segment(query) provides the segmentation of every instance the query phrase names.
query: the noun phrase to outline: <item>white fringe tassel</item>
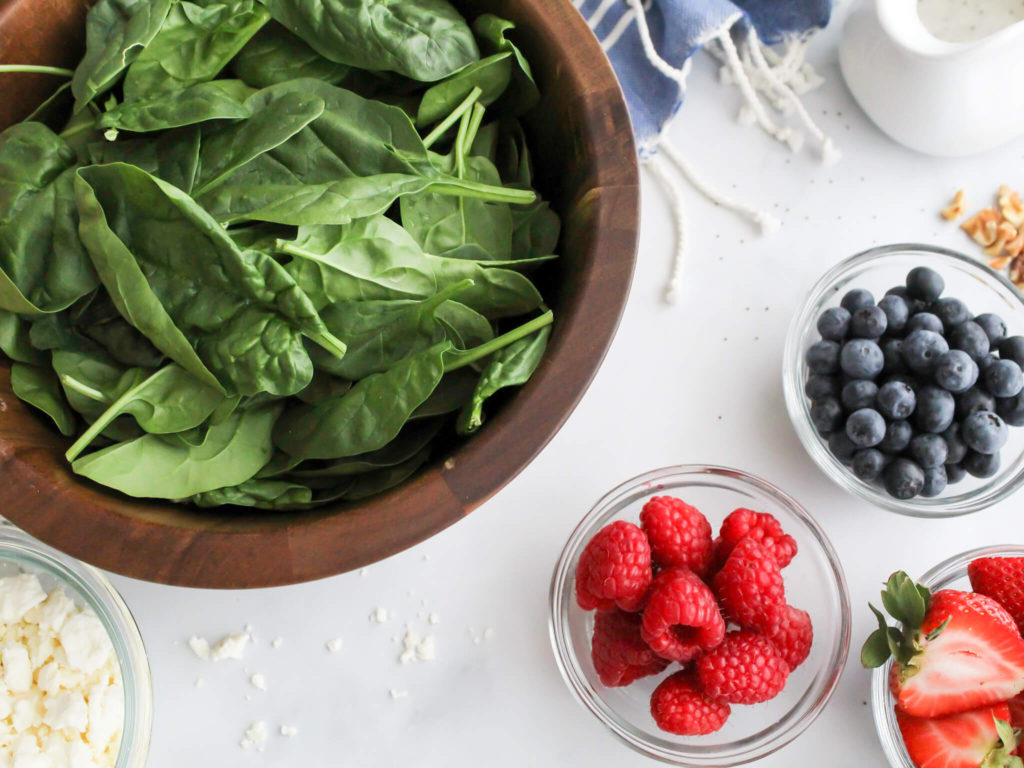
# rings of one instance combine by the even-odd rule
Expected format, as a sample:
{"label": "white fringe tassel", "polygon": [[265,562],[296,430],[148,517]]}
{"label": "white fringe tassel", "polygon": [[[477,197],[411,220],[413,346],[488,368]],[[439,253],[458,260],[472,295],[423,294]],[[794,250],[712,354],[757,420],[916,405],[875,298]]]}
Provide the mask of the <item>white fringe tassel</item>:
{"label": "white fringe tassel", "polygon": [[686,77],[688,73],[688,67],[678,68],[674,67],[662,58],[654,46],[647,21],[645,12],[640,0],[626,0],[636,15],[637,27],[645,54],[650,63],[661,73],[679,84],[685,92],[686,85]]}
{"label": "white fringe tassel", "polygon": [[688,222],[681,189],[662,164],[662,159],[656,156],[643,164],[661,185],[668,196],[675,228],[675,244],[670,275],[665,289],[664,298],[666,302],[673,305],[678,303],[680,298],[688,245],[687,233]]}

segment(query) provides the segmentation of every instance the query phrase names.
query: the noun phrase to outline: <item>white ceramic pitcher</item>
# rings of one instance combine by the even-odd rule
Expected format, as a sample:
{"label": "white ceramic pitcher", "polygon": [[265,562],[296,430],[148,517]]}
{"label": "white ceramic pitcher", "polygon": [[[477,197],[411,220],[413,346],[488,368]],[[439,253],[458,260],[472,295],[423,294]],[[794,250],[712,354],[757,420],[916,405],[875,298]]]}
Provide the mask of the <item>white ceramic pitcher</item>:
{"label": "white ceramic pitcher", "polygon": [[1024,133],[1024,102],[1019,84],[1024,65],[1024,21],[1018,21],[974,42],[947,42],[929,32],[919,15],[917,0],[864,0],[847,21],[840,47],[840,65],[849,88],[866,113],[886,133],[898,142],[921,152],[942,156],[960,156],[986,151]]}

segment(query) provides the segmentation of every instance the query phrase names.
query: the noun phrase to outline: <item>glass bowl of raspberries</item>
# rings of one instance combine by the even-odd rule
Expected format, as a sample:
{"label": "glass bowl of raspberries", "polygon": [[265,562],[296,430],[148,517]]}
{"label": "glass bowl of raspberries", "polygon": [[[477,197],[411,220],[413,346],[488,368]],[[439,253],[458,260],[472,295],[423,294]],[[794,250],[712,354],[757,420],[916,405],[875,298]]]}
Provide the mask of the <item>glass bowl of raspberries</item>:
{"label": "glass bowl of raspberries", "polygon": [[849,649],[850,615],[847,585],[837,555],[819,525],[795,500],[762,479],[724,467],[689,465],[656,470],[623,483],[599,500],[574,530],[555,569],[551,591],[551,641],[561,673],[575,697],[620,739],[647,756],[684,766],[734,766],[757,760],[784,746],[804,731],[825,707],[837,685]]}
{"label": "glass bowl of raspberries", "polygon": [[884,587],[881,606],[871,606],[880,627],[870,636],[861,651],[862,664],[874,670],[871,685],[871,704],[881,745],[891,768],[958,765],[1015,766],[1024,726],[1024,588],[1024,546],[1004,545],[971,550],[942,562],[923,575],[917,584],[902,572],[893,573]]}
{"label": "glass bowl of raspberries", "polygon": [[802,444],[821,469],[841,487],[877,505],[904,514],[925,517],[946,517],[978,511],[1008,496],[1024,483],[1024,420],[1024,302],[1019,292],[1002,276],[973,259],[945,249],[920,245],[892,245],[865,251],[840,263],[820,279],[790,327],[784,354],[783,378],[787,409]]}

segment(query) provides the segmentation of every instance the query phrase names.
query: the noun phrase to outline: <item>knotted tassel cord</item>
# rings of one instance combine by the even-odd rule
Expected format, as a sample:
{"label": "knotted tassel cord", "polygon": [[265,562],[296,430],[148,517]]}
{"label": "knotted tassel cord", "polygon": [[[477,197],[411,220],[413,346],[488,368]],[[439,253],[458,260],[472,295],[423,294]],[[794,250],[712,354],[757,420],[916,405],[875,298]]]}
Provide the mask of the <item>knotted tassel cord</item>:
{"label": "knotted tassel cord", "polygon": [[680,187],[667,171],[661,158],[655,156],[644,162],[644,166],[661,184],[669,200],[673,215],[675,234],[675,245],[669,279],[665,287],[664,298],[668,304],[677,304],[680,297],[682,282],[685,266],[688,243],[687,235],[688,223]]}

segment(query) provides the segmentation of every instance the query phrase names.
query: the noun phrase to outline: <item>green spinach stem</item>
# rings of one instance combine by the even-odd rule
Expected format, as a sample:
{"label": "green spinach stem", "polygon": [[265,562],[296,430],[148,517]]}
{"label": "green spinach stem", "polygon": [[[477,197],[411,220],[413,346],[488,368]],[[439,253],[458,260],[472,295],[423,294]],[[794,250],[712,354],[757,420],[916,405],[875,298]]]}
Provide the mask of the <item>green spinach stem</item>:
{"label": "green spinach stem", "polygon": [[478,86],[473,89],[454,111],[443,120],[423,139],[423,144],[427,149],[431,146],[457,121],[461,118],[463,114],[473,106],[482,93],[482,89]]}
{"label": "green spinach stem", "polygon": [[325,332],[307,335],[310,340],[314,342],[339,359],[341,359],[346,354],[347,348],[346,344],[328,332]]}
{"label": "green spinach stem", "polygon": [[47,74],[66,77],[73,77],[74,71],[69,69],[57,67],[40,65],[0,64],[0,73],[26,73]]}
{"label": "green spinach stem", "polygon": [[114,419],[122,413],[126,405],[133,400],[140,385],[168,370],[170,366],[167,366],[133,384],[119,397],[111,403],[108,407],[71,446],[65,454],[68,461],[73,462]]}
{"label": "green spinach stem", "polygon": [[101,392],[67,375],[63,375],[58,377],[63,385],[84,396],[104,404],[109,404],[109,399]]}
{"label": "green spinach stem", "polygon": [[442,194],[480,199],[493,202],[501,202],[513,204],[530,204],[536,200],[536,194],[532,191],[494,186],[466,179],[446,178],[442,177],[442,180],[432,185],[429,191]]}
{"label": "green spinach stem", "polygon": [[450,372],[469,365],[549,325],[553,323],[553,312],[549,311],[504,334],[469,350],[452,352],[445,355],[444,373]]}
{"label": "green spinach stem", "polygon": [[467,130],[464,142],[464,151],[467,156],[471,153],[473,144],[477,135],[486,111],[485,107],[479,103],[475,103],[473,107],[470,123]]}

